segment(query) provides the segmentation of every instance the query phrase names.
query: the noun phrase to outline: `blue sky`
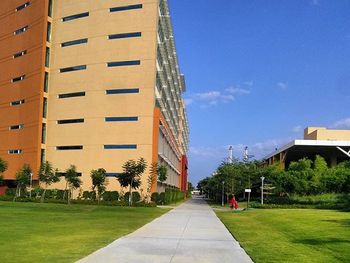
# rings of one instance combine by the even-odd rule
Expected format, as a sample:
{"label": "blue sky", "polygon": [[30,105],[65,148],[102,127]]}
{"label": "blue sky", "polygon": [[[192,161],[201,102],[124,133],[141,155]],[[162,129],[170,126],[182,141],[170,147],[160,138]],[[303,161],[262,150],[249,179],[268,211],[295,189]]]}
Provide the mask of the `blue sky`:
{"label": "blue sky", "polygon": [[310,126],[322,126],[332,128],[350,128],[350,112],[348,107],[350,100],[350,0],[214,0],[169,0],[178,54],[181,70],[186,76],[187,88],[185,95],[190,126],[189,180],[196,184],[200,179],[210,175],[226,156],[228,145],[234,145],[234,157],[241,158],[243,146],[248,146],[251,153],[260,158],[293,139],[302,138],[303,128]]}

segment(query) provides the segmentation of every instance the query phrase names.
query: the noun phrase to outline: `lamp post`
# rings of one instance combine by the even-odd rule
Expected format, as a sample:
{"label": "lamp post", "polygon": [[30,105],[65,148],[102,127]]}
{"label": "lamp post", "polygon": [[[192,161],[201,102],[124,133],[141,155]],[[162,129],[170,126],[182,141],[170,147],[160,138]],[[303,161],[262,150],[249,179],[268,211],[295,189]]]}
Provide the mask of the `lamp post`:
{"label": "lamp post", "polygon": [[31,194],[32,190],[32,179],[33,175],[34,174],[30,173],[30,200],[32,196],[32,192]]}
{"label": "lamp post", "polygon": [[224,206],[224,183],[226,182],[222,181],[222,206]]}
{"label": "lamp post", "polygon": [[261,204],[265,203],[264,202],[264,195],[263,197],[264,189],[264,181],[265,177],[263,176],[261,177],[260,177],[262,182],[261,191]]}

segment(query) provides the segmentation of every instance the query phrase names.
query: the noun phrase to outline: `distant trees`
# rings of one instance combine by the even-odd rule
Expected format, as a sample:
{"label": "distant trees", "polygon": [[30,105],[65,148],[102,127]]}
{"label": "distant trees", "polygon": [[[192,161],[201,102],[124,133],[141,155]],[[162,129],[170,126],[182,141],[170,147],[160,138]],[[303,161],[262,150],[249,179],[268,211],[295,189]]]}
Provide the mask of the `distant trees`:
{"label": "distant trees", "polygon": [[306,158],[291,162],[287,170],[283,170],[279,164],[269,166],[265,166],[258,162],[248,162],[250,163],[235,162],[231,164],[227,163],[221,164],[213,175],[198,182],[197,188],[210,197],[219,201],[221,197],[223,183],[224,185],[225,194],[231,193],[235,193],[236,195],[243,194],[245,188],[251,188],[254,193],[260,192],[261,176],[265,176],[265,183],[269,186],[271,194],[281,196],[293,194],[306,195],[328,193],[346,193],[350,192],[350,161],[344,162],[333,167],[329,168],[324,158],[320,156],[316,156],[315,160],[313,161]]}
{"label": "distant trees", "polygon": [[119,174],[117,178],[119,182],[122,187],[129,187],[129,206],[133,205],[132,204],[132,189],[137,189],[140,187],[141,183],[141,177],[147,167],[147,163],[146,163],[145,159],[141,158],[137,161],[133,160],[129,160],[123,164],[123,173]]}
{"label": "distant trees", "polygon": [[102,168],[99,168],[99,169],[91,171],[90,175],[92,182],[92,190],[96,192],[96,197],[99,204],[101,197],[106,189],[107,182],[106,179],[106,170]]}
{"label": "distant trees", "polygon": [[45,186],[44,190],[41,196],[41,202],[44,202],[46,191],[49,185],[50,186],[52,184],[60,181],[60,179],[57,173],[50,162],[48,161],[44,161],[46,162],[42,163],[39,172],[39,181],[43,183]]}

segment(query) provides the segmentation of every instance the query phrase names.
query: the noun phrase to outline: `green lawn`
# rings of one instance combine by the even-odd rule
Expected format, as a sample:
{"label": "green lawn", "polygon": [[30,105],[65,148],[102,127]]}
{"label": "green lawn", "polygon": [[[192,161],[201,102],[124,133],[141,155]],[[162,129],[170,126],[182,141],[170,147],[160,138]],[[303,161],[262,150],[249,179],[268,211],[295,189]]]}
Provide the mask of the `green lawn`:
{"label": "green lawn", "polygon": [[114,240],[133,231],[168,211],[167,209],[138,207],[136,208],[103,206],[48,204],[25,203],[0,202],[0,262],[73,262],[108,244]]}
{"label": "green lawn", "polygon": [[231,212],[217,211],[217,214],[229,230],[255,262],[327,262],[350,262],[350,212],[341,212],[333,210],[299,209],[257,209],[241,212]]}

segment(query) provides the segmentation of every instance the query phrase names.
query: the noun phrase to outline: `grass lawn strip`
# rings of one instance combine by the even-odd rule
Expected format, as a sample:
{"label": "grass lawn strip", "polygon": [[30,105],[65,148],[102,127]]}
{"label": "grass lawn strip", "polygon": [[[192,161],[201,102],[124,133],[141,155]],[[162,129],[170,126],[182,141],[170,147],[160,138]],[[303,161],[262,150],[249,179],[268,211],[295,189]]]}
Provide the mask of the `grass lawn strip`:
{"label": "grass lawn strip", "polygon": [[331,210],[301,209],[257,209],[243,212],[216,212],[219,217],[255,262],[348,262],[350,255],[350,213]]}
{"label": "grass lawn strip", "polygon": [[122,207],[102,206],[47,204],[25,203],[0,202],[0,220],[1,224],[0,237],[0,250],[2,263],[11,262],[73,262],[112,242],[113,240],[130,233],[170,210],[168,209],[133,207]]}

